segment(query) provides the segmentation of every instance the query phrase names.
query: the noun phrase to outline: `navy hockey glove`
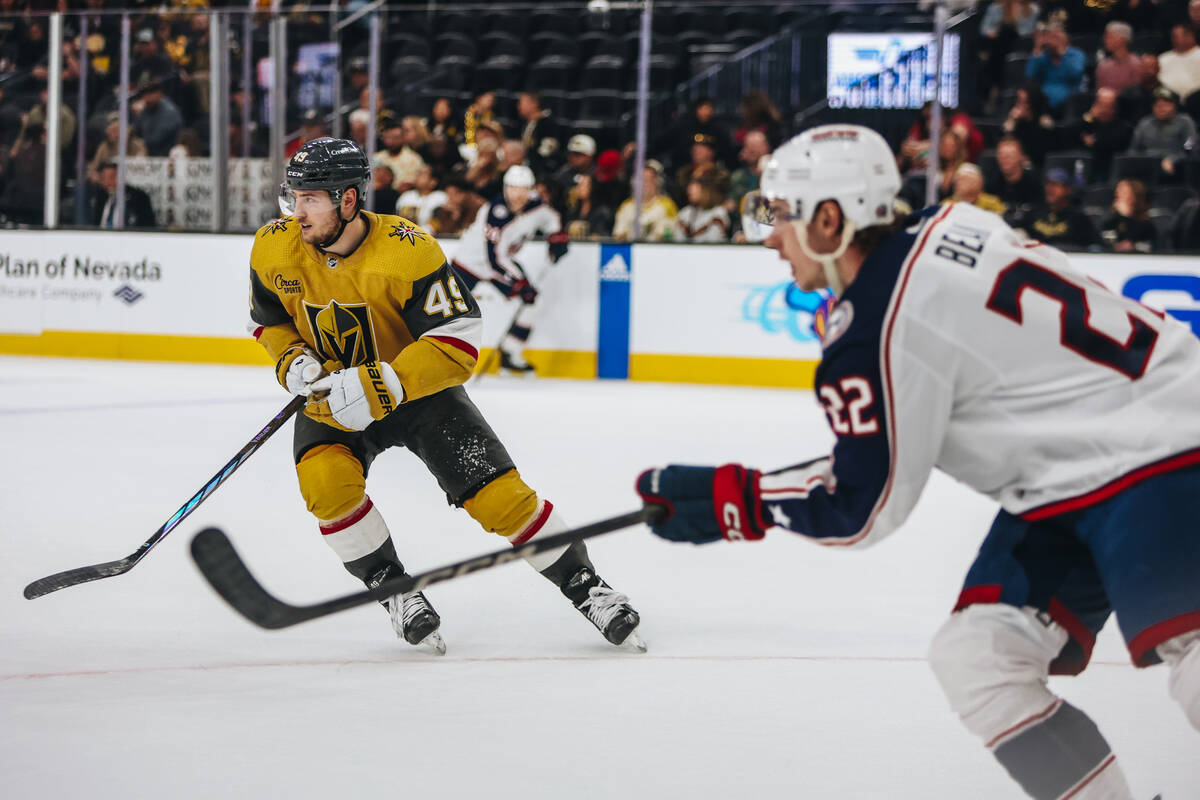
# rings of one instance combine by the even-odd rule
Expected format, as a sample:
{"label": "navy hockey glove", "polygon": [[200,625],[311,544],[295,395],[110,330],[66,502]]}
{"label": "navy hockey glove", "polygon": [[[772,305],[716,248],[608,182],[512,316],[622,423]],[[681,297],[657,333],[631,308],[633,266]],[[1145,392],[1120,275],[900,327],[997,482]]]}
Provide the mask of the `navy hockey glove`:
{"label": "navy hockey glove", "polygon": [[548,254],[551,262],[555,263],[568,252],[568,248],[569,236],[564,230],[548,235]]}
{"label": "navy hockey glove", "polygon": [[729,464],[718,467],[700,467],[673,465],[660,469],[647,470],[637,478],[636,488],[645,503],[664,506],[668,512],[666,518],[650,525],[656,535],[672,541],[702,544],[724,539],[735,540],[755,540],[763,538],[766,526],[761,515],[761,501],[758,491],[760,472],[735,464]]}
{"label": "navy hockey glove", "polygon": [[534,303],[538,295],[538,290],[524,278],[515,282],[512,286],[513,295],[519,296],[521,300],[524,304],[530,305]]}

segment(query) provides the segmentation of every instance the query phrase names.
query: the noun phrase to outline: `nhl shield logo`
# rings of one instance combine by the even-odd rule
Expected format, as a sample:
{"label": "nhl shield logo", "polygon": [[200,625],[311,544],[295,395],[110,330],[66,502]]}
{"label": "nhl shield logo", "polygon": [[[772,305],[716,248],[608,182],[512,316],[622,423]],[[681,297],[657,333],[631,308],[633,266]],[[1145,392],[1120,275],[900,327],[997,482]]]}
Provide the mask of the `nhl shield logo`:
{"label": "nhl shield logo", "polygon": [[338,258],[330,254],[327,258],[327,266],[331,269],[335,269],[338,265]]}
{"label": "nhl shield logo", "polygon": [[303,303],[317,352],[326,360],[336,360],[347,368],[376,360],[376,351],[369,311],[365,303],[355,304],[342,304],[333,299],[326,307]]}

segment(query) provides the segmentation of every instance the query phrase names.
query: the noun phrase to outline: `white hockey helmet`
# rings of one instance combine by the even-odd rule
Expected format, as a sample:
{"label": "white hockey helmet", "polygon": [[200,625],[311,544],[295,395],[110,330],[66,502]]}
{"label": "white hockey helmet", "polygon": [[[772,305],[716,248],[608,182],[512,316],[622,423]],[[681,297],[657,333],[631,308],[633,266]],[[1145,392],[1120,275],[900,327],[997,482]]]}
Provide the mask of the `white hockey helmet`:
{"label": "white hockey helmet", "polygon": [[518,164],[508,168],[503,177],[503,187],[510,187],[529,188],[532,189],[535,185],[535,178],[533,172],[529,167]]}
{"label": "white hockey helmet", "polygon": [[766,201],[785,200],[793,217],[809,223],[821,202],[832,199],[838,202],[845,217],[858,229],[891,223],[894,215],[893,207],[901,182],[894,154],[883,137],[873,130],[859,125],[824,125],[807,130],[779,147],[772,154],[763,171],[760,191]]}
{"label": "white hockey helmet", "polygon": [[[894,204],[901,182],[892,149],[878,132],[859,125],[824,125],[807,130],[779,147],[772,153],[763,170],[758,194],[747,198],[744,210],[749,229],[755,225],[773,225],[780,221],[789,221],[795,227],[801,247],[807,256],[822,263],[829,287],[839,296],[843,289],[835,263],[845,252],[857,230],[890,223],[895,219]],[[833,253],[816,254],[808,246],[806,225],[812,221],[819,205],[826,200],[835,200],[840,207],[845,221],[840,245]]]}

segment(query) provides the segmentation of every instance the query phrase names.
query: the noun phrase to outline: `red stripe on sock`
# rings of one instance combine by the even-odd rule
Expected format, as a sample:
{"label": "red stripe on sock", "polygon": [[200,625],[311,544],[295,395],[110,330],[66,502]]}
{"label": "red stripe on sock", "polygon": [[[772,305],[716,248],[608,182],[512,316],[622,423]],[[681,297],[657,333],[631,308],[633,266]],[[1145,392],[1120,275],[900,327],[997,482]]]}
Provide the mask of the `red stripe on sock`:
{"label": "red stripe on sock", "polygon": [[1019,722],[1002,732],[984,745],[990,750],[1003,740],[1008,738],[1025,728],[1041,722],[1053,714],[1061,706],[1062,700],[1056,698],[1047,708]]}
{"label": "red stripe on sock", "polygon": [[514,546],[522,545],[532,539],[544,525],[553,509],[552,503],[548,500],[543,502],[541,513],[537,515],[534,521],[522,532],[510,539],[510,543]]}
{"label": "red stripe on sock", "polygon": [[1115,761],[1115,754],[1110,753],[1106,759],[1076,786],[1068,792],[1060,797],[1059,800],[1068,800],[1076,795],[1083,789],[1105,769]]}
{"label": "red stripe on sock", "polygon": [[348,516],[336,521],[321,524],[320,528],[322,535],[329,535],[341,531],[362,520],[373,507],[373,504],[369,497],[357,509]]}

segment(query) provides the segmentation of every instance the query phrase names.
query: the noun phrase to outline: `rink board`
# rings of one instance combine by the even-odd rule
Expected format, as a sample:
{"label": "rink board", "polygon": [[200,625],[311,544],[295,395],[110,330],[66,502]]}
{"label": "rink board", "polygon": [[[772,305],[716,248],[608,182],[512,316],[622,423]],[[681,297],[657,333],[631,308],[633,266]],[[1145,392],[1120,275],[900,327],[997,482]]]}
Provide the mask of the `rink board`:
{"label": "rink board", "polygon": [[[543,376],[810,387],[821,349],[811,329],[810,299],[788,294],[789,270],[773,251],[754,246],[610,245],[577,242],[557,265],[547,265],[545,243],[530,243],[519,254],[545,299],[528,313],[534,331],[526,354]],[[266,365],[265,353],[248,335],[247,274],[251,236],[70,231],[0,231],[0,354]],[[1178,317],[1200,330],[1200,257],[1080,255],[1073,258],[1078,267],[1110,287]],[[485,286],[478,299],[484,316],[483,363],[513,318],[518,306]],[[451,258],[458,241],[440,241]]]}

